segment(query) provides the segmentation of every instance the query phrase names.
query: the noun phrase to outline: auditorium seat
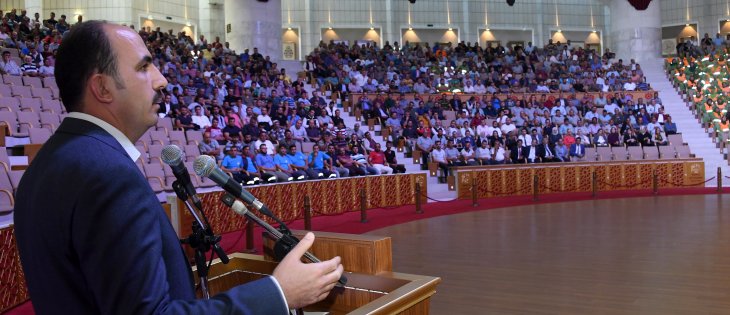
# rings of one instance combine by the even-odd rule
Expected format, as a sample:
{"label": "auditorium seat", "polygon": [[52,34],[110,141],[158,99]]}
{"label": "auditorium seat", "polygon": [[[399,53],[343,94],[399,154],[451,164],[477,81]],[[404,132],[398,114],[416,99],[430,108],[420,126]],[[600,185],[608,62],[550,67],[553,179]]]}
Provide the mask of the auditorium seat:
{"label": "auditorium seat", "polygon": [[23,170],[13,170],[8,173],[11,184],[13,188],[13,191],[16,192],[19,185],[21,179],[25,171]]}
{"label": "auditorium seat", "polygon": [[600,146],[595,150],[597,150],[598,160],[603,161],[611,161],[615,159],[614,155],[613,155],[611,147],[605,146],[607,147]]}
{"label": "auditorium seat", "polygon": [[166,118],[158,118],[157,124],[156,125],[156,129],[159,130],[164,130],[168,135],[174,129],[172,119],[170,118],[164,117]]}
{"label": "auditorium seat", "polygon": [[43,86],[47,88],[52,88],[57,90],[58,88],[57,84],[56,83],[55,77],[44,77],[43,80]]}
{"label": "auditorium seat", "polygon": [[20,111],[32,111],[38,113],[42,112],[42,107],[41,100],[37,98],[20,98],[19,101],[19,105]]}
{"label": "auditorium seat", "polygon": [[166,132],[163,130],[151,130],[151,129],[147,131],[149,133],[151,142],[149,143],[152,144],[156,144],[165,145],[169,144],[169,139]]}
{"label": "auditorium seat", "polygon": [[53,112],[53,113],[57,114],[61,114],[65,112],[65,109],[62,104],[59,100],[47,99],[43,98],[45,99],[41,99],[41,102],[43,111]]}
{"label": "auditorium seat", "polygon": [[49,89],[51,92],[53,98],[56,99],[60,99],[60,92],[58,88],[49,88]]}
{"label": "auditorium seat", "polygon": [[150,130],[147,130],[137,141],[134,146],[141,145],[145,148],[144,152],[146,152],[150,144],[151,146]]}
{"label": "auditorium seat", "polygon": [[169,142],[170,144],[174,144],[180,147],[186,146],[187,142],[184,132],[179,130],[171,130],[168,132]]}
{"label": "auditorium seat", "polygon": [[140,158],[137,160],[141,160],[145,162],[145,163],[149,162],[149,158],[148,155],[147,150],[143,145],[139,144],[135,144],[135,148],[140,152]]}
{"label": "auditorium seat", "polygon": [[[22,76],[8,75],[3,75],[3,82],[8,85],[17,86],[23,86]],[[20,64],[21,63],[17,64],[20,65]]]}
{"label": "auditorium seat", "polygon": [[53,99],[53,95],[50,89],[45,88],[41,87],[31,87],[31,93],[34,98],[47,99]]}
{"label": "auditorium seat", "polygon": [[4,97],[0,97],[0,111],[11,111],[13,112],[20,111],[19,104],[19,100],[16,98],[8,96],[8,97],[2,96]]}
{"label": "auditorium seat", "polygon": [[172,187],[168,185],[165,181],[165,175],[161,165],[154,163],[144,163],[143,166],[145,175],[151,187],[155,193],[159,193],[164,191],[167,189],[172,191]]}
{"label": "auditorium seat", "polygon": [[676,153],[675,149],[673,145],[667,145],[665,146],[659,146],[659,158],[662,159],[672,159],[676,158]]}
{"label": "auditorium seat", "polygon": [[18,128],[19,126],[17,135],[21,137],[28,137],[29,129],[34,128],[40,128],[40,118],[38,113],[34,112],[17,112]]}
{"label": "auditorium seat", "polygon": [[48,112],[40,112],[40,126],[48,129],[52,132],[55,132],[56,128],[60,125],[61,120],[59,115],[54,113]]}
{"label": "auditorium seat", "polygon": [[681,133],[677,133],[679,134],[672,134],[667,136],[670,144],[677,146],[684,144],[683,138]]}
{"label": "auditorium seat", "polygon": [[0,123],[1,123],[7,126],[8,136],[14,136],[17,134],[18,130],[18,126],[17,117],[15,113],[15,112],[4,111],[0,111]]}
{"label": "auditorium seat", "polygon": [[12,92],[9,85],[3,84],[5,83],[0,82],[0,96],[4,96],[8,97],[12,96]]}
{"label": "auditorium seat", "polygon": [[644,154],[643,150],[641,146],[629,146],[628,149],[629,159],[634,160],[643,160],[644,158]]}
{"label": "auditorium seat", "polygon": [[23,83],[25,86],[32,87],[42,88],[43,87],[42,83],[41,78],[37,77],[25,76],[23,76]]}
{"label": "auditorium seat", "polygon": [[184,164],[189,173],[191,178],[191,182],[192,182],[194,187],[197,188],[201,187],[201,185],[202,179],[195,173],[193,165],[195,163],[191,160],[187,160]]}
{"label": "auditorium seat", "polygon": [[38,127],[38,128],[34,127],[29,129],[29,133],[30,143],[33,144],[40,144],[44,143],[50,138],[52,133],[49,129],[43,128]]}
{"label": "auditorium seat", "polygon": [[689,146],[687,145],[677,144],[679,145],[675,145],[676,155],[677,153],[677,158],[681,158],[684,159],[689,158],[691,154]]}
{"label": "auditorium seat", "polygon": [[197,157],[201,155],[199,148],[197,145],[189,144],[191,145],[185,145],[184,148],[185,153],[186,157],[186,161],[194,161]]}
{"label": "auditorium seat", "polygon": [[148,146],[148,150],[149,158],[150,163],[158,163],[158,164],[162,163],[162,161],[161,157],[162,151],[165,145],[157,144],[152,144]]}
{"label": "auditorium seat", "polygon": [[14,201],[13,186],[9,178],[8,173],[4,170],[0,170],[0,215],[4,215],[12,211],[14,207]]}
{"label": "auditorium seat", "polygon": [[30,88],[31,87],[19,85],[13,85],[15,86],[11,86],[11,90],[12,96],[17,97],[28,98],[33,98]]}
{"label": "auditorium seat", "polygon": [[302,150],[301,148],[302,153],[311,153],[313,150],[314,142],[303,142],[302,145]]}
{"label": "auditorium seat", "polygon": [[615,160],[619,161],[626,160],[627,160],[631,157],[629,157],[627,148],[624,146],[616,146],[612,147],[612,152],[614,159]]}
{"label": "auditorium seat", "polygon": [[9,172],[11,168],[9,158],[6,147],[0,147],[0,165],[4,166],[0,170],[4,170],[5,172]]}
{"label": "auditorium seat", "polygon": [[202,132],[198,130],[187,130],[185,132],[188,144],[193,144],[197,145],[203,141],[203,139]]}
{"label": "auditorium seat", "polygon": [[659,159],[659,150],[657,146],[644,146],[643,149],[644,154],[644,158],[648,160],[655,160]]}
{"label": "auditorium seat", "polygon": [[172,170],[170,166],[165,164],[166,165],[162,165],[162,168],[166,185],[169,185],[169,188],[166,187],[166,190],[174,191],[173,187],[172,186],[173,182],[177,179]]}

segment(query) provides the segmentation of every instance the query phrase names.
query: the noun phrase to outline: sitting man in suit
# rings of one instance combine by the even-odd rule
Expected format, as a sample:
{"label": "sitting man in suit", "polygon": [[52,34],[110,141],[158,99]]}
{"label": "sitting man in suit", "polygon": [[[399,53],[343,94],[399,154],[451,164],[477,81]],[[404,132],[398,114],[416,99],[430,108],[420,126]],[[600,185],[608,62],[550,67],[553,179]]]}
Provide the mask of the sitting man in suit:
{"label": "sitting man in suit", "polygon": [[538,153],[543,163],[552,162],[559,162],[561,161],[556,155],[555,149],[551,148],[549,141],[549,136],[545,135],[542,142],[538,146]]}
{"label": "sitting man in suit", "polygon": [[510,156],[512,163],[519,164],[523,164],[527,162],[526,154],[528,149],[523,146],[523,142],[520,138],[520,140],[517,140],[517,144],[511,149]]}
{"label": "sitting man in suit", "polygon": [[576,137],[576,143],[572,144],[570,148],[570,154],[571,160],[577,161],[581,161],[584,160],[586,152],[585,150],[585,146],[582,142],[582,138],[580,137]]}
{"label": "sitting man in suit", "polygon": [[343,273],[339,257],[321,263],[303,264],[301,258],[315,238],[310,233],[287,255],[269,277],[237,286],[208,299],[197,299],[191,269],[181,247],[176,233],[151,187],[134,162],[142,155],[133,145],[148,129],[156,124],[159,101],[167,82],[153,62],[152,56],[140,36],[129,27],[98,21],[78,23],[66,34],[57,52],[55,75],[64,105],[69,113],[52,137],[47,141],[25,173],[18,188],[15,209],[15,233],[26,282],[35,311],[40,314],[287,314],[290,308],[299,308],[324,299]]}

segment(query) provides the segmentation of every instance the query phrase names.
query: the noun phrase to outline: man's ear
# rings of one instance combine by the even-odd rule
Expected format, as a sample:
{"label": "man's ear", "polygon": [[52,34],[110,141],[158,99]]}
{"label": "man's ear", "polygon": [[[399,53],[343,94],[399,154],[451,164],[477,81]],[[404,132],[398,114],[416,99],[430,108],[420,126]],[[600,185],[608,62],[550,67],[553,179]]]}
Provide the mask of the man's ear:
{"label": "man's ear", "polygon": [[113,84],[112,79],[108,76],[98,73],[91,76],[87,84],[88,85],[88,89],[91,94],[98,102],[105,103],[111,103],[113,99],[112,91],[108,88]]}

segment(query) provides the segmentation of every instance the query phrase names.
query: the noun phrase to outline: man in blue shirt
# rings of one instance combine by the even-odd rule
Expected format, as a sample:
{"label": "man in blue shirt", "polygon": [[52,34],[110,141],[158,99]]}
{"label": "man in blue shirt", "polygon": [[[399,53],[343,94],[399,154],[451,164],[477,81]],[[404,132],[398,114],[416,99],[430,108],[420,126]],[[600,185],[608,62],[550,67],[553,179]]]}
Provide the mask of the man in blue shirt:
{"label": "man in blue shirt", "polygon": [[292,166],[291,160],[288,158],[286,146],[280,145],[278,148],[278,153],[274,157],[274,161],[277,171],[285,174],[288,176],[287,181],[292,181],[296,179],[298,180],[302,180],[306,178],[306,176],[304,172],[294,170]]}
{"label": "man in blue shirt", "polygon": [[243,158],[237,154],[238,150],[235,146],[229,149],[227,154],[222,160],[220,165],[222,170],[231,174],[231,175],[237,182],[242,183],[246,183],[250,180],[252,180],[252,177],[248,175],[245,170]]}
{"label": "man in blue shirt", "polygon": [[315,174],[317,178],[334,178],[337,176],[329,170],[331,167],[332,159],[327,153],[319,151],[319,145],[315,144],[313,147],[313,152],[309,154],[308,160],[308,164],[310,168]]}
{"label": "man in blue shirt", "polygon": [[267,150],[266,144],[261,144],[259,148],[258,154],[256,156],[256,163],[260,171],[265,182],[270,183],[277,182],[277,180],[280,182],[284,182],[288,181],[289,176],[282,172],[277,171],[276,165],[275,165],[273,157],[266,154]]}
{"label": "man in blue shirt", "polygon": [[[289,158],[290,164],[293,170],[303,172],[307,175],[302,179],[314,179],[318,178],[316,172],[308,168],[308,161],[307,157],[301,152],[299,152],[296,145],[291,145],[289,148],[289,152],[287,156]],[[298,180],[295,176],[295,180]]]}

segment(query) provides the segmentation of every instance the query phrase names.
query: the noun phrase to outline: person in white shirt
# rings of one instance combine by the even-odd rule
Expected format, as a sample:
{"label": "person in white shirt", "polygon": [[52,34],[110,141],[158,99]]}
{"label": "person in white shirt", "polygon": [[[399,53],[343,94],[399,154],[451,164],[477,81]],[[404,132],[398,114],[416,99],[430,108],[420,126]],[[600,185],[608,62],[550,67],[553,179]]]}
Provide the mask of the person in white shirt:
{"label": "person in white shirt", "polygon": [[[271,118],[268,114],[268,109],[265,107],[261,109],[262,113],[261,114],[257,116],[257,121],[259,124],[259,125],[263,123],[268,124],[268,126],[272,126],[273,124],[273,122]],[[267,148],[269,147],[267,144]],[[258,146],[259,145],[255,146],[258,147]]]}
{"label": "person in white shirt", "polygon": [[475,152],[475,157],[477,162],[482,165],[487,165],[491,164],[491,160],[492,156],[491,151],[488,145],[488,141],[484,140],[483,139],[480,146],[476,148]]}
{"label": "person in white shirt", "polygon": [[636,84],[634,82],[628,81],[627,82],[623,84],[623,89],[627,91],[634,91],[636,88]]}
{"label": "person in white shirt", "polygon": [[195,106],[195,113],[196,114],[192,115],[192,120],[193,124],[197,125],[201,128],[199,129],[204,129],[212,125],[210,119],[206,116],[203,114],[201,106],[197,106],[196,108]]}
{"label": "person in white shirt", "polygon": [[512,131],[516,129],[516,125],[512,123],[511,118],[507,117],[505,122],[500,128],[502,132],[502,134],[508,134]]}
{"label": "person in white shirt", "polygon": [[10,51],[4,51],[2,54],[2,60],[0,60],[0,74],[7,74],[11,75],[20,76],[22,73],[21,69],[14,60],[11,59]]}
{"label": "person in white shirt", "polygon": [[292,132],[292,139],[301,143],[302,142],[306,140],[308,141],[307,139],[307,135],[306,128],[303,127],[303,122],[301,119],[297,120],[294,126],[291,126],[289,130]]}
{"label": "person in white shirt", "polygon": [[440,141],[436,141],[433,147],[430,158],[433,163],[438,163],[439,168],[441,168],[443,172],[443,177],[448,176],[449,172],[449,165],[446,159],[446,153],[443,149]]}
{"label": "person in white shirt", "polygon": [[491,162],[493,164],[504,164],[505,162],[505,150],[501,147],[501,142],[497,141],[495,141],[494,145],[491,150],[492,157]]}
{"label": "person in white shirt", "polygon": [[269,140],[268,135],[265,131],[261,131],[259,137],[259,139],[254,142],[254,147],[260,148],[262,144],[266,144],[266,155],[272,156],[276,153],[275,151],[275,147],[271,141]]}
{"label": "person in white shirt", "polygon": [[40,67],[38,73],[39,73],[41,77],[54,77],[55,67],[50,65],[50,60],[46,59],[45,61],[44,59],[44,65]]}

